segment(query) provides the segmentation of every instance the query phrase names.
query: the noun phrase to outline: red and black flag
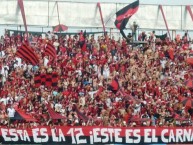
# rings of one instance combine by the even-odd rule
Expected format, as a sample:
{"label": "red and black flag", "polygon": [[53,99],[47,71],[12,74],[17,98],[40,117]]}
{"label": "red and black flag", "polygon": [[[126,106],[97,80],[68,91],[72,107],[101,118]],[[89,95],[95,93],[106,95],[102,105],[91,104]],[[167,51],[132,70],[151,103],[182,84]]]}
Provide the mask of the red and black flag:
{"label": "red and black flag", "polygon": [[36,88],[40,87],[42,85],[49,88],[52,87],[54,88],[57,87],[58,81],[59,79],[58,74],[57,72],[54,72],[50,73],[41,73],[35,74],[34,79],[34,83]]}
{"label": "red and black flag", "polygon": [[33,65],[37,65],[39,62],[38,56],[35,54],[34,50],[25,44],[23,44],[17,49],[16,56],[17,56],[24,60],[25,62]]}
{"label": "red and black flag", "polygon": [[47,74],[45,73],[41,73],[40,75],[41,85],[45,85],[46,83],[46,78]]}
{"label": "red and black flag", "polygon": [[34,77],[34,83],[36,88],[39,88],[42,84],[41,85],[42,81],[41,83],[41,78],[40,74],[35,74]]}
{"label": "red and black flag", "polygon": [[48,56],[49,56],[49,60],[48,65],[52,64],[52,66],[55,61],[57,57],[57,53],[55,48],[53,44],[49,42],[45,45],[45,55]]}
{"label": "red and black flag", "polygon": [[46,79],[45,86],[49,88],[50,87],[52,86],[52,73],[47,73],[46,75]]}
{"label": "red and black flag", "polygon": [[85,114],[81,112],[75,104],[73,106],[76,113],[77,113],[78,117],[84,121],[88,121],[89,119]]}
{"label": "red and black flag", "polygon": [[139,0],[136,1],[128,5],[117,12],[116,15],[115,25],[117,29],[119,29],[124,38],[126,38],[127,40],[125,33],[123,32],[123,28],[124,30],[131,16],[135,14],[137,11],[139,7]]}
{"label": "red and black flag", "polygon": [[56,32],[62,32],[68,30],[68,27],[62,24],[58,24],[60,25],[54,26],[53,31]]}
{"label": "red and black flag", "polygon": [[57,87],[58,83],[59,77],[57,72],[52,72],[52,87]]}
{"label": "red and black flag", "polygon": [[54,46],[54,45],[49,42],[45,45],[45,55],[50,56],[50,58],[55,59],[56,57],[56,50]]}
{"label": "red and black flag", "polygon": [[114,80],[113,78],[111,82],[108,86],[107,89],[110,90],[115,94],[116,94],[119,89],[119,83],[117,79],[118,78],[114,78]]}
{"label": "red and black flag", "polygon": [[19,109],[15,109],[16,112],[15,113],[14,118],[13,116],[12,120],[23,120],[31,122],[29,121],[33,122],[36,122],[37,120],[31,116],[25,113],[23,110]]}
{"label": "red and black flag", "polygon": [[60,114],[56,112],[55,112],[53,108],[51,108],[50,104],[47,104],[48,112],[50,116],[51,119],[64,119],[67,117],[60,115],[62,114]]}

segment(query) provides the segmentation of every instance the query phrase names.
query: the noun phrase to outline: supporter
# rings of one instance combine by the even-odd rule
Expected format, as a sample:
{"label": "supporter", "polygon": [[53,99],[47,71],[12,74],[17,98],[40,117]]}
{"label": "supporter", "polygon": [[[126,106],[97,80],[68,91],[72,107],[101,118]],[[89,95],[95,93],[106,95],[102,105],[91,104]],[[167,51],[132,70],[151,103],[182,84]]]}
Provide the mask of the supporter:
{"label": "supporter", "polygon": [[[15,116],[15,110],[12,105],[11,106],[7,108],[7,111],[9,119],[9,125],[11,125],[12,125],[14,116]],[[10,126],[10,127],[11,127],[12,126]]]}
{"label": "supporter", "polygon": [[[20,108],[27,114],[38,120],[35,124],[28,124],[22,121],[13,120],[15,127],[22,126],[22,127],[42,125],[61,125],[76,126],[80,125],[85,126],[91,126],[95,125],[102,126],[119,126],[123,127],[136,126],[187,126],[191,125],[193,115],[192,107],[181,103],[183,97],[192,97],[192,90],[187,87],[185,83],[188,79],[192,77],[192,66],[186,63],[186,59],[191,49],[188,44],[185,50],[182,42],[186,41],[187,33],[183,38],[177,37],[175,41],[155,39],[155,32],[153,31],[149,39],[144,31],[141,35],[142,38],[138,38],[143,41],[149,41],[151,45],[146,45],[141,48],[134,46],[127,45],[124,39],[116,41],[114,37],[100,36],[96,40],[93,35],[83,38],[83,30],[80,36],[61,36],[55,37],[52,32],[48,32],[46,37],[29,35],[31,45],[38,55],[40,62],[37,66],[33,66],[19,58],[15,58],[16,48],[26,41],[20,34],[10,36],[6,33],[5,37],[1,37],[1,43],[5,52],[5,56],[1,56],[1,90],[0,95],[1,109],[0,118],[2,118],[1,125],[7,125],[7,116],[12,118],[15,112],[10,115],[12,109]],[[35,79],[36,75],[41,74],[41,77],[51,73],[55,73],[59,76],[55,87],[51,86],[50,82],[38,85]],[[45,45],[48,41],[54,45],[57,51],[55,62],[49,61],[49,57],[44,55]],[[48,110],[47,102],[56,113],[67,118],[53,120]],[[85,50],[81,49],[79,43],[80,39],[82,43],[86,42],[87,46]],[[9,44],[11,40],[12,45]]]}

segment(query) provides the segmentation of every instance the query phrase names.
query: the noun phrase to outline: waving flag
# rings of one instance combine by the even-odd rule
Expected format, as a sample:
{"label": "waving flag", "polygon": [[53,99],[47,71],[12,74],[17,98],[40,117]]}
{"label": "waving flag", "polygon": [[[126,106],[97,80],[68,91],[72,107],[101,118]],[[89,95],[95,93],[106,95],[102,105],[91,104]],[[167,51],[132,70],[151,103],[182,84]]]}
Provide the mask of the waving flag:
{"label": "waving flag", "polygon": [[49,56],[49,60],[48,65],[51,65],[49,64],[53,65],[57,57],[57,53],[55,47],[52,43],[48,42],[45,46],[45,50],[44,54],[47,56]]}
{"label": "waving flag", "polygon": [[117,78],[114,78],[108,86],[108,88],[106,89],[111,90],[115,95],[119,89],[119,84]]}
{"label": "waving flag", "polygon": [[76,105],[73,106],[76,113],[77,113],[78,117],[84,121],[88,121],[90,119],[85,115],[78,109]]}
{"label": "waving flag", "polygon": [[55,112],[53,108],[51,108],[50,104],[47,104],[48,112],[50,116],[51,119],[64,119],[67,117],[60,115],[62,114],[60,114],[56,112]]}
{"label": "waving flag", "polygon": [[27,44],[22,44],[22,46],[21,46],[17,49],[16,56],[17,56],[22,59],[27,63],[29,63],[33,65],[37,65],[39,62],[39,60],[37,56],[33,50],[33,49],[26,45]]}
{"label": "waving flag", "polygon": [[124,38],[126,38],[127,40],[125,33],[123,32],[123,28],[124,30],[131,16],[135,14],[137,12],[139,5],[139,0],[136,1],[128,5],[117,12],[116,15],[115,25],[117,29],[119,29]]}
{"label": "waving flag", "polygon": [[23,110],[19,109],[14,110],[16,111],[14,116],[13,119],[16,120],[25,120],[30,122],[30,121],[34,122],[38,121],[37,120],[28,114],[26,114]]}
{"label": "waving flag", "polygon": [[162,35],[155,35],[157,39],[158,38],[162,40],[165,40],[167,37],[167,33],[166,33]]}
{"label": "waving flag", "polygon": [[45,55],[50,56],[50,57],[55,59],[56,57],[56,50],[54,46],[54,45],[49,42],[48,42],[45,47]]}

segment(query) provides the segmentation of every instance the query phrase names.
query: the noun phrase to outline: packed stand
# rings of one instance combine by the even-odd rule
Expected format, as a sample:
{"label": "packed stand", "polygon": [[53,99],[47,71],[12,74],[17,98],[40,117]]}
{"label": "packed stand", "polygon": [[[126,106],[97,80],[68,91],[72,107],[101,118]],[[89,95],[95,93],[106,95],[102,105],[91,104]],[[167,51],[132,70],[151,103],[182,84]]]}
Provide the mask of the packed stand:
{"label": "packed stand", "polygon": [[[172,42],[168,37],[164,40],[156,39],[154,31],[148,38],[144,31],[139,37],[138,40],[148,42],[141,45],[136,45],[127,44],[126,40],[120,38],[117,40],[106,35],[95,38],[94,35],[86,37],[86,50],[81,50],[79,43],[83,34],[63,36],[58,36],[48,32],[44,39],[40,36],[29,35],[28,41],[26,35],[22,36],[19,34],[10,36],[6,33],[0,40],[1,51],[0,68],[1,75],[0,114],[0,125],[3,126],[26,128],[42,125],[55,126],[53,125],[70,126],[107,126],[111,127],[150,126],[192,126],[193,106],[182,102],[183,98],[192,99],[192,93],[191,87],[187,86],[185,82],[192,78],[192,66],[185,61],[191,52],[192,46],[186,33],[183,37],[178,36]],[[38,65],[34,66],[27,64],[21,59],[15,56],[17,49],[23,43],[28,43],[35,51],[40,61]],[[57,72],[59,77],[56,87],[46,87],[45,85],[35,86],[34,77],[39,73],[50,73]],[[57,51],[57,56],[53,62],[49,61],[49,57],[44,55],[45,45],[48,41],[52,43]],[[35,122],[23,120],[14,119],[16,111],[19,109],[37,120]],[[48,103],[54,111],[65,118],[60,119],[53,119],[48,111]]]}

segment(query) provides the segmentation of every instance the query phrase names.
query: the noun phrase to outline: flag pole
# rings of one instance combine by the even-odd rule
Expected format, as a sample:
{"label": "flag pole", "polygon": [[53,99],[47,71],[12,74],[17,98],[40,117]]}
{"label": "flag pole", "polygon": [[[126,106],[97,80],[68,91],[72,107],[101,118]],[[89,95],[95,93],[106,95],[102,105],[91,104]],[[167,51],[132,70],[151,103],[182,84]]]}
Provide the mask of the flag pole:
{"label": "flag pole", "polygon": [[98,1],[97,6],[99,9],[101,20],[103,28],[104,34],[104,36],[106,32],[105,27],[105,26],[102,13],[101,6],[99,2]]}
{"label": "flag pole", "polygon": [[18,2],[21,12],[22,16],[25,29],[26,37],[27,35],[27,41],[28,39],[28,33],[26,19],[25,12],[23,2],[23,0],[18,0]]}

